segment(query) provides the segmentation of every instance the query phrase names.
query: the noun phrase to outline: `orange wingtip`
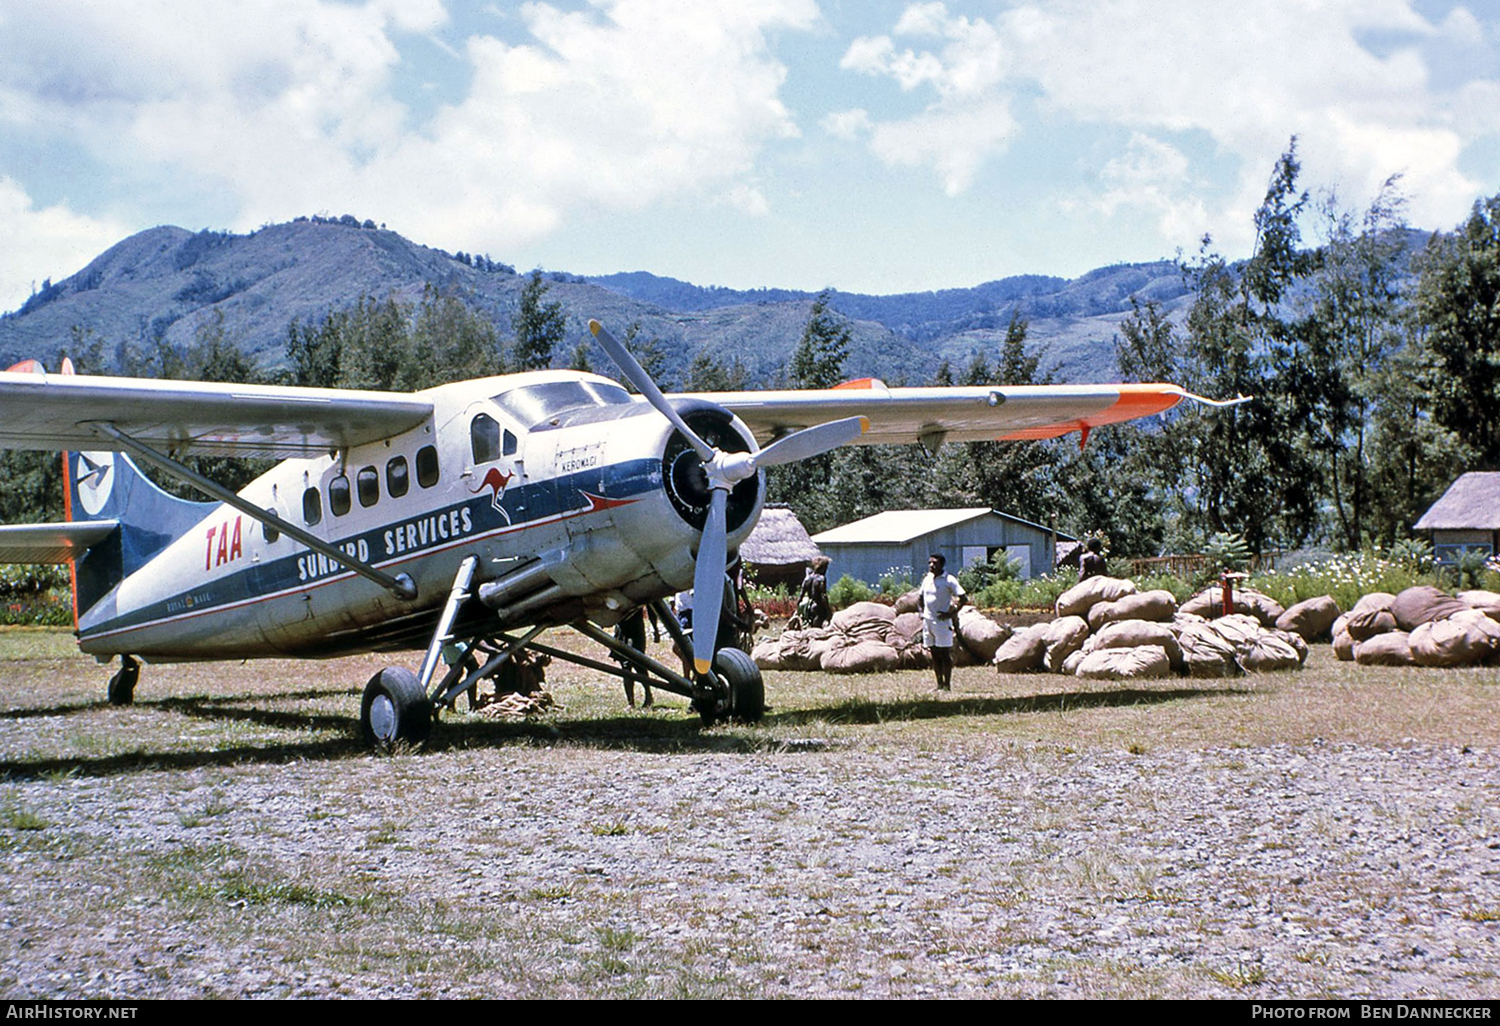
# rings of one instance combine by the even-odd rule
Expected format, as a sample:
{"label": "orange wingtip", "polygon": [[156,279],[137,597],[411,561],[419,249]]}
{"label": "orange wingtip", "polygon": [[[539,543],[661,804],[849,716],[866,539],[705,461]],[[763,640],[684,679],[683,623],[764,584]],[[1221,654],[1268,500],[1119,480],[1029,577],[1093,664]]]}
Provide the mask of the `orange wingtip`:
{"label": "orange wingtip", "polygon": [[19,362],[6,369],[8,373],[23,373],[44,374],[46,370],[40,361],[33,359],[28,359]]}
{"label": "orange wingtip", "polygon": [[873,377],[849,380],[833,386],[835,390],[872,389],[886,389],[887,387],[883,380]]}

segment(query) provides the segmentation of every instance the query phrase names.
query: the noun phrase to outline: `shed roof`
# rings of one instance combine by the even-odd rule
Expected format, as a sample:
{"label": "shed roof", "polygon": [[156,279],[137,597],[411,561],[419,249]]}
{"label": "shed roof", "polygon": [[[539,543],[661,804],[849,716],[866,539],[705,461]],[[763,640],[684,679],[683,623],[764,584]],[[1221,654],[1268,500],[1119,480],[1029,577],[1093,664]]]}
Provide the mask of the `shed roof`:
{"label": "shed roof", "polygon": [[[1048,533],[1050,528],[986,507],[976,508],[888,511],[819,533],[811,539],[819,545],[864,543],[879,544],[906,544],[920,537],[978,518],[991,515]],[[1059,532],[1058,538],[1070,537]]]}
{"label": "shed roof", "polygon": [[1460,476],[1413,526],[1420,530],[1500,530],[1500,472],[1470,472]]}
{"label": "shed roof", "polygon": [[739,553],[744,562],[765,566],[787,565],[810,561],[822,554],[804,527],[790,508],[769,506],[762,511],[761,518],[747,540],[740,546]]}

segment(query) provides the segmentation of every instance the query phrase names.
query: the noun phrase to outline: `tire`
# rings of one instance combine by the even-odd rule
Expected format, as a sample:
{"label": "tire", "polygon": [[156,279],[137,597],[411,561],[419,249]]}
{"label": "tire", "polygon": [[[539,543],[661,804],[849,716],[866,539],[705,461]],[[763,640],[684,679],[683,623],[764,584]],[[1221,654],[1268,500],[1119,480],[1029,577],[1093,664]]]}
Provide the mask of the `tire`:
{"label": "tire", "polygon": [[400,743],[415,745],[426,740],[430,733],[432,718],[431,702],[414,674],[405,668],[389,667],[378,672],[370,679],[364,691],[361,709],[361,727],[365,742],[378,749],[388,752]]}
{"label": "tire", "polygon": [[721,648],[715,655],[714,670],[727,683],[729,690],[729,718],[741,723],[757,723],[763,718],[765,710],[764,683],[760,670],[748,654],[738,648]]}
{"label": "tire", "polygon": [[123,657],[121,669],[109,679],[107,690],[107,699],[110,705],[125,706],[133,704],[133,693],[140,674],[140,664],[132,656]]}

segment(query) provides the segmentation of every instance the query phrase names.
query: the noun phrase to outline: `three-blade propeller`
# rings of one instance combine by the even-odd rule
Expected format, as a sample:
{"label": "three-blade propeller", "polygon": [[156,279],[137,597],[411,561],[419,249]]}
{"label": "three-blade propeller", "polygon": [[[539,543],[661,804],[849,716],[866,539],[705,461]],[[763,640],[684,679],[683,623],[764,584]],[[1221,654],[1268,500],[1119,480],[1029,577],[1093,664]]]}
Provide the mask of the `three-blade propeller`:
{"label": "three-blade propeller", "polygon": [[819,455],[855,439],[869,426],[865,417],[846,418],[797,431],[756,452],[724,452],[708,444],[681,417],[631,353],[596,320],[589,321],[590,330],[630,383],[682,434],[702,462],[710,488],[710,502],[695,565],[693,653],[695,668],[701,674],[709,672],[712,665],[723,602],[727,553],[727,505],[729,492],[739,483],[755,475],[761,468],[789,463]]}

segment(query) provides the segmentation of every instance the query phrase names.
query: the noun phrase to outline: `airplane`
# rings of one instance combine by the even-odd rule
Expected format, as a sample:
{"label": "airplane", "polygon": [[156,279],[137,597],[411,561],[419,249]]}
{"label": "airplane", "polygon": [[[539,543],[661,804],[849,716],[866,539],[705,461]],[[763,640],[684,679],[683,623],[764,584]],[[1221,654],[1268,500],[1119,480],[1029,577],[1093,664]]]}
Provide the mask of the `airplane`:
{"label": "airplane", "polygon": [[[765,708],[761,675],[746,652],[717,642],[736,629],[732,561],[763,509],[766,467],[808,458],[840,445],[1047,438],[1166,411],[1183,399],[1224,406],[1168,384],[889,388],[873,377],[826,389],[664,395],[625,347],[596,320],[590,329],[639,396],[608,376],[553,369],[458,382],[409,393],[118,378],[47,372],[33,360],[0,373],[0,447],[63,452],[67,521],[0,527],[0,562],[70,563],[75,631],[81,649],[104,663],[121,661],[105,692],[111,704],[130,704],[144,663],[421,650],[418,669],[394,665],[375,673],[363,691],[359,726],[367,742],[381,749],[427,739],[435,713],[481,681],[504,676],[528,649],[621,677],[626,661],[647,675],[650,686],[685,696],[705,723],[760,720]],[[690,664],[672,668],[614,639],[606,629],[643,604],[652,604]],[[237,493],[182,464],[187,455],[270,456],[282,461]],[[612,662],[579,655],[539,640],[546,629],[567,625],[604,647]],[[696,594],[694,632],[683,631],[662,600],[691,586]],[[206,503],[174,498],[144,476],[142,464],[207,494]]]}

